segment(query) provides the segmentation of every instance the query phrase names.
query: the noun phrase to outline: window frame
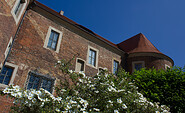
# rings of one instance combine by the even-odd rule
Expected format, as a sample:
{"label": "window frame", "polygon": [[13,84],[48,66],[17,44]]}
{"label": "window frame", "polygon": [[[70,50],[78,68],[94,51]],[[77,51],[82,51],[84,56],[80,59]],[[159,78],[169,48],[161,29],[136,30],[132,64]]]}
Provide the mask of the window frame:
{"label": "window frame", "polygon": [[117,62],[118,63],[117,70],[118,71],[120,63],[120,61],[114,58],[113,57],[112,64],[112,73],[115,74],[117,73],[114,73],[114,62]]}
{"label": "window frame", "polygon": [[132,72],[136,71],[135,70],[135,64],[141,63],[142,64],[142,68],[146,67],[145,66],[145,62],[143,61],[133,61],[132,64]]}
{"label": "window frame", "polygon": [[[96,69],[97,69],[98,65],[98,58],[99,50],[90,46],[88,46],[87,59],[87,65]],[[95,59],[95,66],[91,64],[89,64],[89,58],[90,50],[92,50],[96,52]]]}
{"label": "window frame", "polygon": [[9,51],[12,44],[13,38],[12,40],[12,36],[9,41],[6,49],[4,55],[6,59],[6,55],[7,56]]}
{"label": "window frame", "polygon": [[18,6],[22,0],[16,0],[16,1],[11,11],[11,13],[16,23],[16,25],[17,25],[26,7],[27,1],[28,0],[24,0],[24,2],[22,6],[21,5],[21,9],[18,10],[18,14],[15,14],[15,11]]}
{"label": "window frame", "polygon": [[[44,46],[43,47],[47,49],[49,49],[58,53],[59,53],[61,42],[63,33],[61,33],[63,32],[59,30],[50,26],[49,26],[47,34],[45,39]],[[53,31],[59,34],[56,46],[56,50],[49,48],[48,45],[49,39],[52,31]]]}
{"label": "window frame", "polygon": [[78,72],[80,71],[77,71],[77,66],[78,60],[80,60],[84,62],[84,71],[82,72],[85,72],[85,67],[86,63],[85,60],[81,59],[82,58],[77,58],[76,60],[75,71]]}
{"label": "window frame", "polygon": [[9,87],[7,86],[11,84],[13,84],[15,78],[18,68],[18,66],[14,64],[7,62],[6,61],[5,66],[8,67],[13,68],[13,71],[10,79],[9,84],[7,85],[5,84],[0,83],[0,87],[4,88]]}
{"label": "window frame", "polygon": [[[41,84],[43,79],[50,80],[52,84],[51,85],[51,90],[48,92],[52,93],[54,92],[54,88],[56,80],[54,77],[50,77],[49,75],[45,75],[38,73],[34,71],[29,71],[27,77],[25,85],[25,88],[26,90],[29,84],[29,82],[31,75],[31,74],[35,74],[33,76],[39,77],[40,81],[39,79],[39,83],[38,86],[39,84],[38,89],[42,88],[42,85]],[[50,92],[50,91],[51,91],[52,92]]]}

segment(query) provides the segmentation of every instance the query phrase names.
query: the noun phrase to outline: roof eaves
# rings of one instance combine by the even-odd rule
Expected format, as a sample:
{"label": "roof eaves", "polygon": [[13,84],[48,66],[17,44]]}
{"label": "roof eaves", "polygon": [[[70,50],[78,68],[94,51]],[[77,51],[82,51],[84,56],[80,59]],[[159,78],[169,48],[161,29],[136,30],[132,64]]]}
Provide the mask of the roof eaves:
{"label": "roof eaves", "polygon": [[91,35],[94,37],[95,37],[100,40],[116,49],[124,53],[125,53],[123,50],[119,49],[117,45],[100,36],[94,33],[93,35],[92,33],[87,31],[80,27],[78,26],[81,25],[68,18],[64,16],[59,14],[59,13],[52,9],[48,7],[37,1],[34,1],[34,4],[39,7],[54,15],[55,16],[56,16],[61,19],[65,21],[78,28]]}

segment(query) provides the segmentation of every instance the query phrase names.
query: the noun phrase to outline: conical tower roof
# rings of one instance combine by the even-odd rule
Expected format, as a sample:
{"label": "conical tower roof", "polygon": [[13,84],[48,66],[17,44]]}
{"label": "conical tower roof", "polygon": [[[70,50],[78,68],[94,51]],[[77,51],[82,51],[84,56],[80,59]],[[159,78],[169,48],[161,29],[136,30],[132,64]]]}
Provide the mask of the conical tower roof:
{"label": "conical tower roof", "polygon": [[126,52],[126,53],[130,53],[145,52],[151,52],[163,54],[147,39],[142,33],[140,33],[136,35],[118,44],[117,44],[119,48]]}

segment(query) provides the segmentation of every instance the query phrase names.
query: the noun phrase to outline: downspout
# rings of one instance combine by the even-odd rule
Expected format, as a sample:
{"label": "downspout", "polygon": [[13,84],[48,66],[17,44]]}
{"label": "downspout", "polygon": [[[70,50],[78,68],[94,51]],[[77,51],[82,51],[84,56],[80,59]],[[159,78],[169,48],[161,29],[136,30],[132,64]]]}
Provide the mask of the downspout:
{"label": "downspout", "polygon": [[18,32],[19,34],[20,28],[26,15],[28,10],[29,10],[29,4],[28,7],[26,9],[26,11],[25,11],[20,23],[17,29],[11,44],[10,47],[10,48],[6,57],[3,63],[2,68],[0,71],[0,76],[2,73],[2,71],[6,63],[12,48],[15,40],[17,36]]}

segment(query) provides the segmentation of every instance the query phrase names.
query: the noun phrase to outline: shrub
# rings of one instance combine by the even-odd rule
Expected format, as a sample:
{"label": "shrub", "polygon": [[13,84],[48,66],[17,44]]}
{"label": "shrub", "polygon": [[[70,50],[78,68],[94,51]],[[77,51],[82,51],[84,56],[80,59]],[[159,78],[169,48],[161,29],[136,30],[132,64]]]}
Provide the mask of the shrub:
{"label": "shrub", "polygon": [[141,71],[136,71],[131,75],[127,75],[127,77],[128,77],[134,81],[135,81],[135,85],[139,88],[138,90],[146,97],[151,101],[154,102],[159,102],[162,104],[168,105],[170,107],[171,111],[171,112],[175,112],[184,113],[185,111],[185,74],[184,69],[176,67],[170,69],[170,68],[166,70],[158,70],[158,71],[154,69],[141,69]]}

